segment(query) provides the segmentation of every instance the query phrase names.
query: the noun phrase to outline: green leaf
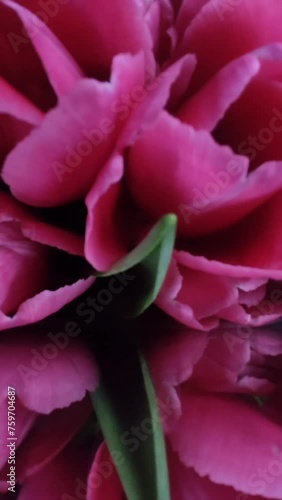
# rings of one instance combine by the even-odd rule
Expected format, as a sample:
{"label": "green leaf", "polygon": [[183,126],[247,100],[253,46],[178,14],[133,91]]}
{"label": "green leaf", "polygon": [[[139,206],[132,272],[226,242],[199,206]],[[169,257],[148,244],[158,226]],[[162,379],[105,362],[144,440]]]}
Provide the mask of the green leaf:
{"label": "green leaf", "polygon": [[115,337],[119,341],[108,344],[108,348],[100,349],[100,367],[102,374],[101,384],[97,391],[91,395],[96,414],[105,439],[114,460],[118,452],[119,460],[115,463],[128,500],[170,500],[169,483],[164,439],[158,412],[158,407],[149,372],[144,359],[129,339],[125,341],[123,336],[115,332]]}
{"label": "green leaf", "polygon": [[118,301],[118,306],[123,315],[130,317],[134,317],[143,313],[155,300],[160,290],[166,275],[173,251],[176,232],[177,218],[174,214],[169,214],[160,219],[144,240],[131,252],[124,258],[117,263],[106,273],[96,273],[97,276],[104,277],[110,276],[130,270],[130,274],[136,278],[131,284],[128,293],[123,294],[120,301]]}
{"label": "green leaf", "polygon": [[[155,462],[156,482],[157,492],[157,499],[170,499],[169,486],[169,479],[167,462],[166,457],[166,449],[164,437],[161,425],[160,424],[160,419],[156,419],[152,418],[154,447],[155,452],[154,456]],[[147,364],[141,353],[140,355],[141,365],[151,413],[152,416],[158,414],[157,398]]]}

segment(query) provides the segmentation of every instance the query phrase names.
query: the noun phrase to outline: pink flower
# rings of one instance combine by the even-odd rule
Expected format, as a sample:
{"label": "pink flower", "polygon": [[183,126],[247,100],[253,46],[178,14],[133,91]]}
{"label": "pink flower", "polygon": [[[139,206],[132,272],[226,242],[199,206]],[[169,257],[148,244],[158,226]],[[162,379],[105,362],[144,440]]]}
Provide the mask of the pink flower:
{"label": "pink flower", "polygon": [[282,13],[281,0],[256,0],[242,0],[238,3],[219,0],[133,0],[104,0],[102,9],[99,1],[41,2],[41,11],[34,0],[18,2],[2,0],[0,4],[1,16],[0,117],[5,133],[1,139],[2,179],[16,199],[33,207],[43,207],[48,214],[54,207],[57,214],[70,203],[86,203],[88,212],[85,235],[84,254],[89,263],[99,270],[108,270],[137,245],[162,215],[172,212],[178,215],[178,236],[169,272],[157,303],[164,311],[192,328],[209,329],[217,326],[222,319],[241,324],[259,325],[281,317],[280,192],[282,187],[280,141],[282,129],[282,111],[280,82],[282,51],[280,20]]}
{"label": "pink flower", "polygon": [[102,171],[87,198],[88,216],[85,251],[87,258],[95,268],[102,270],[108,269],[131,249],[162,215],[171,212],[178,214],[178,236],[169,272],[157,302],[164,311],[188,326],[199,329],[209,329],[217,326],[221,319],[241,324],[260,325],[281,317],[281,273],[280,222],[282,177],[281,172],[281,155],[282,107],[280,81],[282,50],[280,24],[282,4],[276,0],[270,4],[263,0],[254,3],[250,0],[242,0],[238,6],[225,2],[211,0],[207,2],[184,1],[169,31],[173,43],[167,65],[183,56],[188,55],[177,83],[173,86],[168,105],[158,116],[150,128],[141,135],[125,155],[115,154]]}
{"label": "pink flower", "polygon": [[[1,171],[0,198],[3,217],[0,230],[6,242],[1,252],[8,254],[8,240],[18,241],[19,249],[9,247],[9,258],[14,264],[5,273],[5,281],[2,285],[3,295],[0,299],[0,329],[37,321],[51,314],[85,291],[95,281],[90,275],[90,266],[78,258],[65,258],[62,251],[74,256],[84,257],[85,206],[84,198],[91,189],[98,173],[114,152],[122,151],[135,140],[139,132],[149,126],[166,104],[172,83],[177,79],[186,58],[174,64],[161,78],[160,82],[155,80],[156,64],[154,53],[161,49],[172,11],[168,5],[159,5],[152,20],[147,19],[147,2],[106,0],[102,10],[99,2],[90,5],[85,2],[41,2],[41,11],[35,1],[18,2],[0,0],[0,50],[1,54],[0,73],[0,123],[5,132],[1,138],[0,151]],[[28,212],[23,206],[15,205],[10,197],[1,193],[9,188],[16,200],[30,206]],[[66,268],[61,282],[57,275],[63,261]],[[146,84],[151,88],[143,103],[142,93]],[[152,33],[157,17],[162,26]],[[20,248],[21,244],[30,251],[24,253]],[[20,284],[15,292],[15,281]]]}
{"label": "pink flower", "polygon": [[282,342],[278,324],[276,330],[263,330],[246,327],[227,326],[213,331],[208,334],[163,321],[159,325],[162,329],[162,340],[149,349],[150,367],[157,390],[162,422],[173,454],[169,452],[170,474],[176,476],[171,488],[177,500],[212,498],[239,500],[270,498],[280,500],[282,484],[282,438],[281,405],[282,374],[281,369]]}
{"label": "pink flower", "polygon": [[[9,458],[13,460],[13,453],[16,448],[16,483],[22,486],[19,498],[39,498],[39,493],[28,496],[30,478],[37,474],[51,462],[72,439],[91,414],[91,406],[85,392],[95,390],[98,384],[98,372],[94,359],[80,340],[72,338],[64,348],[60,347],[45,333],[51,325],[42,323],[41,328],[37,325],[32,329],[11,330],[7,336],[2,335],[0,353],[1,397],[0,444],[0,491],[4,493],[8,490],[7,475],[11,469],[7,462]],[[10,405],[10,415],[14,415],[16,425],[8,424],[8,409]],[[51,482],[55,484],[60,479],[54,475]],[[15,448],[8,447],[7,443],[12,444],[15,436]]]}

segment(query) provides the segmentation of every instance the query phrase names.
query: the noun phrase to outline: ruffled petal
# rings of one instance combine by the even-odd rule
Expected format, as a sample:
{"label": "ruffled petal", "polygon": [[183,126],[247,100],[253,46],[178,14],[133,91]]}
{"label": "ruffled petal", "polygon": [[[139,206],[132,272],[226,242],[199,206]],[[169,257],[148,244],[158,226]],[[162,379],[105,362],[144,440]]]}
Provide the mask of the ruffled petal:
{"label": "ruffled petal", "polygon": [[193,467],[200,476],[208,476],[215,483],[231,486],[237,490],[252,495],[262,495],[263,497],[279,499],[281,495],[282,445],[282,429],[280,425],[264,415],[255,403],[249,403],[235,397],[219,397],[205,393],[182,390],[181,395],[183,413],[178,422],[178,426],[169,436],[173,448],[178,454],[181,461],[188,467]]}
{"label": "ruffled petal", "polygon": [[44,414],[51,413],[54,409],[64,408],[76,401],[82,400],[87,391],[94,391],[98,384],[98,370],[94,359],[85,346],[79,340],[72,338],[78,336],[81,331],[76,323],[68,322],[64,332],[50,332],[46,334],[41,331],[40,337],[36,331],[32,334],[26,333],[20,337],[16,331],[10,332],[5,336],[2,335],[0,356],[1,360],[1,398],[5,397],[8,385],[16,389],[16,397],[29,410]]}
{"label": "ruffled petal", "polygon": [[[213,482],[206,477],[201,477],[190,467],[185,467],[180,461],[176,453],[172,451],[169,442],[168,445],[168,459],[170,475],[171,489],[172,500],[187,500],[191,499],[196,500],[247,500],[245,495],[237,491],[230,487],[221,484],[217,484]],[[262,500],[266,497],[260,496],[252,496],[250,500]]]}
{"label": "ruffled petal", "polygon": [[[11,152],[5,163],[2,175],[5,182],[9,185],[14,196],[27,204],[46,207],[60,205],[80,198],[85,195],[95,178],[100,168],[110,155],[116,144],[117,139],[130,114],[132,106],[136,107],[136,103],[123,104],[123,98],[131,98],[132,89],[144,85],[144,64],[142,56],[119,55],[114,61],[112,83],[103,83],[90,79],[81,80],[68,95],[61,98],[59,106],[47,114],[41,126],[35,130]],[[20,161],[21,169],[17,168]]]}

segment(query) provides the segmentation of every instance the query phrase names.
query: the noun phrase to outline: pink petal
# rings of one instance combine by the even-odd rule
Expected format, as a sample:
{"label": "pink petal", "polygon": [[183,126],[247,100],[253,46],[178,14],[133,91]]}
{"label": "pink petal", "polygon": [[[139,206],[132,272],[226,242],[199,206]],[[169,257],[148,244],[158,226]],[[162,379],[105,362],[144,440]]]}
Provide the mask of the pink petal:
{"label": "pink petal", "polygon": [[37,322],[47,317],[61,309],[65,305],[69,303],[77,297],[85,292],[94,282],[95,278],[91,277],[87,279],[81,279],[71,285],[66,285],[53,291],[47,290],[41,292],[22,303],[15,314],[11,317],[0,312],[0,331],[3,330]]}
{"label": "pink petal", "polygon": [[[115,154],[108,161],[98,176],[86,199],[86,203],[88,210],[88,216],[86,230],[85,255],[94,268],[101,270],[105,270],[127,253],[138,244],[144,223],[144,218],[138,214],[126,192],[127,188],[123,182],[124,169],[122,156]],[[132,115],[120,138],[121,149],[127,146],[136,140],[137,130],[149,128],[155,120],[168,99],[171,86],[177,79],[183,69],[186,71],[191,62],[190,58],[188,57],[169,67],[148,87],[146,100],[132,111]],[[141,229],[137,222],[139,216]]]}
{"label": "pink petal", "polygon": [[47,267],[49,262],[47,249],[38,244],[25,239],[22,234],[17,224],[13,222],[2,222],[0,225],[0,267],[1,277],[0,302],[0,310],[7,315],[12,314],[20,305],[24,301],[30,297],[40,292],[47,282]]}
{"label": "pink petal", "polygon": [[[252,283],[254,279],[262,279],[266,281],[271,279],[280,280],[282,275],[279,263],[275,259],[275,255],[279,255],[279,238],[273,240],[273,253],[265,253],[267,246],[262,245],[263,241],[267,242],[272,235],[262,237],[263,232],[260,232],[260,245],[261,253],[256,253],[257,249],[254,238],[254,247],[249,248],[245,245],[245,250],[237,251],[235,260],[231,264],[233,252],[227,246],[225,259],[224,253],[218,254],[215,260],[211,252],[207,251],[208,257],[202,256],[204,247],[208,250],[208,244],[198,249],[200,255],[196,256],[187,252],[181,251],[174,254],[183,281],[181,287],[176,288],[174,294],[167,290],[165,282],[156,302],[162,309],[179,321],[193,328],[210,328],[217,325],[220,318],[239,324],[250,324],[258,326],[268,323],[277,319],[281,316],[282,308],[280,296],[281,292],[279,284],[274,284],[273,289],[266,293],[263,299],[250,308],[244,308],[245,299],[243,299],[240,290],[247,282]],[[196,300],[204,291],[208,302]],[[216,287],[207,289],[206,283],[213,283]],[[229,293],[220,295],[220,290],[224,291],[224,286]],[[235,233],[233,238],[239,241],[239,235]],[[265,263],[258,261],[267,255]],[[198,290],[199,294],[193,294],[191,290]],[[219,239],[217,247],[219,250],[221,245]],[[205,282],[205,287],[201,286],[201,282]],[[269,215],[264,207],[265,215]],[[255,267],[257,263],[262,267]],[[215,288],[219,293],[214,293]],[[228,257],[229,262],[224,261]],[[229,301],[229,305],[223,306]],[[275,213],[275,202],[273,208]],[[258,227],[263,228],[263,224]],[[269,229],[269,225],[264,226]],[[211,312],[214,316],[210,317]],[[249,258],[249,262],[245,259]]]}
{"label": "pink petal", "polygon": [[[282,44],[276,44],[258,49],[255,53],[259,59],[261,64],[260,70],[255,76],[237,101],[231,107],[228,111],[224,119],[219,125],[215,131],[215,137],[222,143],[228,143],[236,152],[246,155],[250,158],[252,169],[269,160],[281,160],[282,112],[282,92],[281,85],[282,81],[281,77],[282,67]],[[258,98],[261,102],[261,106],[257,106]]]}
{"label": "pink petal", "polygon": [[50,246],[66,252],[73,255],[83,256],[83,238],[78,235],[40,221],[35,218],[29,217],[22,224],[22,231],[24,236],[32,241],[38,242],[44,245]]}
{"label": "pink petal", "polygon": [[[259,326],[278,319],[282,314],[281,293],[281,287],[277,284],[259,300],[262,296],[260,291],[254,306],[244,308],[246,299],[242,297],[242,288],[246,288],[249,282],[250,289],[249,293],[253,293],[251,286],[261,287],[261,280],[265,283],[270,279],[280,279],[281,271],[278,266],[274,269],[259,268],[221,262],[222,255],[218,256],[218,260],[213,260],[212,255],[207,258],[202,256],[203,246],[199,250],[200,255],[196,256],[184,251],[174,251],[175,265],[169,272],[157,299],[156,304],[163,310],[178,321],[192,328],[203,329],[210,329],[218,326],[219,318],[241,325],[248,324]],[[205,300],[201,300],[204,292]],[[274,253],[276,247],[274,243]],[[255,251],[253,256],[255,260]],[[207,283],[211,284],[207,287]]]}
{"label": "pink petal", "polygon": [[108,74],[113,59],[117,54],[124,53],[136,54],[142,50],[145,54],[146,65],[149,72],[154,72],[154,62],[151,51],[153,44],[148,26],[145,20],[145,9],[143,3],[137,0],[125,0],[121,2],[117,0],[105,0],[102,5],[98,0],[73,0],[63,5],[58,2],[53,6],[43,1],[39,8],[37,0],[23,0],[21,3],[34,12],[40,12],[42,17],[46,17],[46,23],[88,75],[105,78]]}
{"label": "pink petal", "polygon": [[[246,174],[248,163],[245,157],[235,156],[229,148],[218,146],[209,134],[203,131],[196,131],[191,127],[183,124],[177,119],[164,112],[160,116],[153,129],[144,134],[130,152],[128,171],[128,184],[134,199],[143,210],[152,217],[157,219],[168,212],[181,213],[182,207],[195,205],[195,199],[205,186],[227,169],[229,165],[236,165],[237,171],[233,178],[228,174],[229,182],[224,187],[222,196],[238,183],[240,185]],[[190,227],[180,216],[179,223],[179,231],[186,236],[190,231]],[[201,167],[201,177],[198,169],[199,163]],[[158,204],[154,202],[157,196]],[[189,177],[185,174],[189,170]],[[167,138],[164,144],[163,137]],[[174,169],[170,168],[173,163]]]}
{"label": "pink petal", "polygon": [[181,4],[180,9],[177,16],[176,25],[176,29],[179,41],[181,40],[186,30],[193,19],[197,15],[201,9],[209,0],[183,0]]}
{"label": "pink petal", "polygon": [[[143,131],[149,129],[153,126],[161,111],[171,98],[173,102],[177,98],[184,86],[185,79],[187,87],[194,68],[195,60],[193,56],[189,55],[185,55],[173,64],[171,64],[167,67],[159,74],[154,78],[146,78],[144,88],[142,93],[140,88],[132,89],[132,95],[135,95],[137,102],[133,106],[133,110],[130,119],[126,124],[119,142],[119,149],[124,148],[135,143],[136,140]],[[140,91],[139,97],[136,96],[137,91]]]}
{"label": "pink petal", "polygon": [[[279,374],[274,366],[265,366],[266,360],[253,359],[254,353],[259,354],[278,355],[281,351],[281,342],[278,332],[256,329],[250,327],[228,326],[213,330],[209,335],[203,334],[198,331],[186,330],[176,324],[171,327],[167,324],[161,325],[163,341],[158,342],[158,348],[151,348],[148,354],[151,371],[157,391],[158,397],[166,405],[166,409],[171,409],[174,417],[167,422],[168,417],[164,415],[165,430],[171,428],[181,413],[181,404],[175,387],[188,381],[193,386],[207,391],[226,392],[248,392],[252,394],[268,394],[273,392],[274,385],[272,381],[277,379]],[[199,346],[202,346],[198,356],[191,365],[191,357],[196,353]]]}
{"label": "pink petal", "polygon": [[62,453],[36,474],[26,479],[19,494],[19,500],[29,500],[39,498],[41,500],[48,500],[52,499],[57,500],[64,498],[84,498],[88,465],[88,453],[74,445],[69,445]]}
{"label": "pink petal", "polygon": [[[69,94],[61,99],[58,107],[48,113],[41,126],[34,130],[32,134],[18,145],[7,158],[2,174],[5,181],[10,187],[15,197],[28,204],[47,207],[65,203],[82,197],[88,190],[102,165],[110,155],[126,118],[130,114],[131,108],[127,105],[122,103],[122,95],[129,96],[133,88],[144,83],[144,64],[141,56],[120,55],[114,60],[113,69],[112,83],[103,83],[90,79],[81,80]],[[21,170],[17,167],[21,160]],[[33,169],[36,162],[37,168]]]}
{"label": "pink petal", "polygon": [[170,97],[168,103],[167,108],[173,112],[179,107],[183,100],[183,96],[187,90],[189,86],[191,79],[197,63],[195,56],[189,53],[186,57],[179,75],[173,85],[171,89]]}
{"label": "pink petal", "polygon": [[[0,292],[0,304],[1,308],[0,321],[2,328],[16,326],[29,321],[33,322],[46,316],[44,310],[49,309],[50,313],[54,312],[86,288],[94,281],[91,277],[89,283],[82,281],[68,287],[59,289],[53,292],[49,291],[41,292],[48,285],[48,270],[52,270],[51,255],[47,247],[41,244],[52,245],[71,253],[83,255],[82,239],[60,229],[53,228],[47,224],[41,223],[23,207],[17,203],[8,195],[0,193],[0,235],[2,260],[5,264],[1,270],[3,285]],[[14,316],[10,317],[19,307],[18,311]]]}
{"label": "pink petal", "polygon": [[232,60],[261,46],[281,41],[280,18],[282,14],[282,5],[280,0],[257,0],[255,4],[252,0],[241,0],[239,7],[213,0],[209,0],[203,7],[187,28],[183,40],[178,49],[178,56],[188,52],[196,55],[198,62],[191,89],[192,93],[203,84],[222,67]]}
{"label": "pink petal", "polygon": [[[40,222],[22,206],[17,203],[8,195],[0,193],[0,234],[2,262],[2,286],[0,296],[0,329],[7,328],[37,321],[56,311],[84,291],[93,283],[94,279],[81,280],[76,283],[50,291],[45,289],[49,282],[48,277],[52,270],[51,253],[47,246],[52,245],[73,254],[83,255],[83,247],[81,238],[62,230]],[[63,280],[54,285],[59,287]]]}
{"label": "pink petal", "polygon": [[[111,216],[116,213],[116,208],[118,201],[122,196],[122,187],[119,181],[122,179],[124,171],[123,158],[120,156],[114,156],[101,172],[96,181],[92,189],[86,199],[86,203],[88,210],[88,214],[86,227],[85,250],[85,257],[96,269],[103,270],[109,268],[115,261],[120,259],[125,254],[126,250],[125,242],[119,236],[119,232],[116,228],[117,221]],[[104,251],[106,246],[107,252]]]}
{"label": "pink petal", "polygon": [[211,132],[233,102],[236,101],[254,76],[258,72],[260,67],[258,59],[252,55],[246,55],[228,64],[214,76],[190,99],[189,98],[178,114],[178,117],[184,122],[191,125],[196,129],[205,129]]}
{"label": "pink petal", "polygon": [[[181,461],[188,467],[193,467],[200,476],[208,476],[214,482],[233,487],[237,490],[252,495],[261,495],[267,498],[281,498],[281,473],[277,474],[277,469],[281,470],[282,431],[281,426],[265,417],[255,404],[249,404],[237,398],[227,397],[216,397],[211,394],[182,391],[183,416],[179,419],[178,428],[169,435],[174,450],[178,453]],[[268,480],[263,479],[261,473],[265,470],[268,475]]]}
{"label": "pink petal", "polygon": [[239,302],[245,306],[249,307],[256,306],[263,300],[266,294],[266,283],[264,283],[264,284],[253,290],[249,291],[239,290]]}
{"label": "pink petal", "polygon": [[[172,407],[174,419],[181,414],[181,405],[175,389],[179,385],[189,380],[193,386],[209,391],[235,391],[240,392],[243,388],[239,381],[241,375],[251,358],[250,336],[242,338],[245,332],[237,328],[214,329],[209,335],[195,330],[188,330],[176,324],[171,331],[167,332],[169,326],[165,325],[160,327],[163,332],[163,341],[158,342],[158,346],[148,351],[148,357],[152,374],[158,395],[162,402],[169,401],[166,407]],[[164,416],[166,429],[168,428],[167,417]],[[256,332],[252,332],[254,337]],[[170,338],[166,333],[170,333]]]}
{"label": "pink petal", "polygon": [[266,379],[262,379],[254,377],[249,376],[245,376],[240,379],[238,386],[241,392],[253,395],[268,396],[274,392],[276,388],[276,384]]}
{"label": "pink petal", "polygon": [[83,74],[73,59],[67,52],[63,46],[42,21],[36,16],[23,7],[10,0],[0,0],[7,6],[13,9],[18,14],[22,21],[28,34],[32,41],[45,68],[51,83],[58,96],[68,93],[78,80],[82,79]]}
{"label": "pink petal", "polygon": [[[197,331],[190,330],[185,330],[180,325],[175,324],[172,336],[163,336],[163,341],[155,344],[148,350],[147,355],[150,369],[156,390],[161,421],[166,431],[177,425],[177,420],[182,413],[181,404],[177,391],[177,386],[188,380],[192,375],[195,366],[198,362],[208,344],[209,339],[207,334]],[[164,335],[167,332],[167,322],[163,324],[159,323],[160,329],[164,330]]]}
{"label": "pink petal", "polygon": [[[228,147],[223,147],[216,144],[210,135],[204,131],[197,131],[167,114],[163,113],[152,130],[141,137],[130,153],[128,171],[129,178],[128,184],[134,199],[146,213],[155,219],[169,212],[173,212],[179,215],[179,233],[183,236],[193,236],[213,232],[223,228],[239,220],[267,200],[282,187],[281,166],[280,162],[268,162],[247,176],[248,162],[245,157],[234,155]],[[201,176],[199,176],[199,163],[201,167]],[[163,140],[164,135],[167,139],[164,145]],[[157,196],[158,204],[153,202]],[[173,163],[175,169],[170,169]],[[185,175],[189,170],[189,176]]]}
{"label": "pink petal", "polygon": [[14,11],[9,8],[1,1],[0,4],[0,30],[1,34],[0,41],[0,50],[1,54],[0,69],[0,74],[3,79],[27,98],[39,108],[45,110],[55,105],[56,100],[55,95],[47,77],[41,62],[31,42],[26,36],[23,26],[19,18]]}
{"label": "pink petal", "polygon": [[91,406],[85,398],[82,402],[74,403],[67,409],[53,411],[50,415],[38,417],[36,422],[28,436],[23,443],[17,450],[17,480],[22,483],[29,477],[36,474],[59,454],[72,439],[79,430],[85,424],[85,420],[91,415]]}
{"label": "pink petal", "polygon": [[226,277],[218,276],[214,274],[201,273],[197,270],[188,269],[180,266],[180,271],[183,277],[183,284],[177,298],[181,302],[188,303],[196,317],[199,320],[210,317],[217,314],[221,310],[238,301],[238,292],[237,288],[232,281]]}
{"label": "pink petal", "polygon": [[237,264],[236,265],[214,260],[210,260],[202,256],[196,256],[183,251],[181,251],[176,254],[178,263],[196,270],[222,276],[233,278],[240,278],[244,279],[249,278],[249,279],[258,278],[274,279],[281,280],[282,274],[281,270],[277,268],[275,269],[267,269],[241,265]]}
{"label": "pink petal", "polygon": [[[209,337],[206,333],[193,330],[188,330],[175,322],[175,327],[173,331],[173,335],[165,337],[163,342],[155,344],[149,352],[148,356],[151,372],[155,382],[170,386],[176,386],[189,379],[193,372],[195,366],[201,358],[209,342]],[[164,326],[164,333],[166,332]]]}
{"label": "pink petal", "polygon": [[26,239],[22,232],[21,223],[26,214],[8,195],[0,193],[0,246],[1,261],[0,265],[2,280],[2,286],[0,290],[0,307],[2,312],[6,314],[11,314],[19,307],[22,302],[41,291],[45,287],[47,280],[47,269],[49,262],[49,253],[47,248],[36,242]]}
{"label": "pink petal", "polygon": [[161,63],[169,59],[171,48],[171,41],[168,33],[171,28],[174,21],[174,15],[173,8],[171,4],[170,0],[158,0],[149,3],[151,4],[147,7],[146,16],[146,20],[150,29],[151,34],[154,42],[154,52],[157,60]]}
{"label": "pink petal", "polygon": [[238,341],[232,345],[230,340],[233,330],[236,334],[238,329],[225,327],[227,328],[217,329],[210,333],[207,347],[203,355],[195,367],[192,376],[191,383],[202,389],[207,391],[226,392],[239,392],[239,381],[241,375],[251,358],[251,347],[249,337],[245,340],[240,337],[237,338]]}
{"label": "pink petal", "polygon": [[44,116],[41,110],[40,110],[14,88],[6,81],[0,77],[0,112],[8,114],[16,118],[32,125],[39,125],[42,121]]}
{"label": "pink petal", "polygon": [[[139,214],[125,191],[123,178],[124,168],[124,161],[122,156],[116,155],[111,158],[108,164],[103,168],[86,199],[86,203],[88,210],[88,214],[86,227],[85,248],[85,255],[89,263],[96,269],[103,271],[107,270],[134,248],[143,236],[143,231],[144,221],[141,214]],[[149,229],[146,227],[145,232]]]}
{"label": "pink petal", "polygon": [[[168,458],[170,477],[171,490],[172,500],[189,500],[190,498],[194,500],[247,500],[246,495],[242,494],[230,487],[214,483],[206,477],[200,477],[192,468],[184,466],[180,461],[176,453],[172,451],[169,442],[168,445]],[[253,496],[248,500],[263,500],[264,497],[260,496]]]}
{"label": "pink petal", "polygon": [[9,195],[2,193],[0,195],[0,222],[15,221],[20,225],[22,233],[29,240],[62,250],[73,255],[84,256],[83,245],[83,238],[75,234],[43,222],[38,218],[34,216],[32,212],[22,205],[18,203]]}
{"label": "pink petal", "polygon": [[266,329],[256,329],[256,335],[252,335],[251,338],[252,348],[258,352],[264,355],[271,356],[278,356],[282,354],[282,342],[281,335],[278,327],[276,331]]}
{"label": "pink petal", "polygon": [[[205,318],[201,321],[198,320],[190,304],[186,300],[184,303],[178,299],[178,295],[180,292],[184,283],[182,274],[175,258],[172,258],[172,262],[160,292],[156,300],[156,304],[165,312],[178,321],[192,328],[203,330],[209,330],[218,326],[218,318]],[[197,287],[197,278],[195,282],[191,283],[191,288],[192,290],[196,284]]]}
{"label": "pink petal", "polygon": [[[125,500],[125,498],[120,480],[105,442],[103,442],[96,453],[88,478],[87,491],[87,500]],[[104,470],[106,471],[106,476],[100,472]]]}
{"label": "pink petal", "polygon": [[[192,251],[200,257],[190,257],[184,252],[180,252],[178,262],[187,265],[186,263],[194,261],[198,269],[205,271],[209,269],[212,273],[233,277],[265,278],[279,280],[282,275],[281,242],[280,232],[281,222],[280,214],[281,206],[281,194],[279,192],[266,203],[240,222],[213,237],[202,238],[191,247]],[[244,244],[234,246],[234,242],[241,242],[244,237]],[[276,176],[276,183],[279,179]]]}
{"label": "pink petal", "polygon": [[[16,398],[28,409],[39,413],[48,414],[55,409],[64,408],[76,401],[80,401],[84,398],[86,391],[94,391],[98,384],[98,371],[94,360],[91,354],[81,342],[66,333],[72,328],[68,326],[65,332],[50,332],[39,336],[36,330],[33,335],[26,333],[19,337],[16,332],[11,332],[2,338],[0,355],[1,363],[1,399],[5,397],[8,385],[16,389]],[[79,332],[77,324],[72,330],[77,336]]]}
{"label": "pink petal", "polygon": [[[41,126],[17,146],[8,157],[3,170],[3,179],[9,184],[14,195],[26,203],[39,206],[53,206],[77,199],[86,194],[100,169],[110,156],[114,149],[122,149],[132,143],[140,131],[150,125],[166,102],[169,96],[170,87],[177,77],[186,58],[170,67],[155,80],[148,83],[144,81],[144,63],[142,55],[132,57],[128,55],[120,55],[114,61],[112,83],[102,83],[90,79],[81,81],[69,95],[62,98],[58,107],[47,115]],[[18,169],[19,155],[21,159],[21,169]],[[37,165],[36,174],[33,168],[34,161]],[[76,109],[75,118],[72,112]],[[140,101],[140,90],[142,94]]]}
{"label": "pink petal", "polygon": [[[3,165],[7,155],[15,146],[19,142],[29,134],[34,127],[28,123],[24,121],[19,120],[11,115],[9,111],[9,113],[0,113],[1,140],[0,147],[0,164]],[[2,184],[2,178],[1,181]]]}

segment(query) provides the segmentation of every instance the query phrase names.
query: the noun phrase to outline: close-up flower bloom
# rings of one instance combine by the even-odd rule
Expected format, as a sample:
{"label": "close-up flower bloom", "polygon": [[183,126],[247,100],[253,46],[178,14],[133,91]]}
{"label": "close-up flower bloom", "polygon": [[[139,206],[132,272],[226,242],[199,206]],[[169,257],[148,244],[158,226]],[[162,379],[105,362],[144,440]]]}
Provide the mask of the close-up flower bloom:
{"label": "close-up flower bloom", "polygon": [[281,369],[282,269],[281,223],[282,163],[282,0],[51,0],[0,0],[0,453],[0,498],[26,500],[222,500],[282,499]]}
{"label": "close-up flower bloom", "polygon": [[1,64],[2,88],[1,120],[6,131],[1,145],[3,162],[2,179],[19,201],[34,207],[57,207],[86,198],[87,210],[85,241],[85,257],[98,271],[108,270],[138,244],[151,227],[163,214],[174,213],[178,215],[178,235],[168,277],[156,303],[169,314],[191,327],[209,329],[216,326],[220,319],[257,325],[281,317],[281,299],[272,289],[281,279],[281,264],[279,260],[279,195],[282,186],[280,148],[282,121],[280,70],[282,51],[280,25],[281,3],[277,0],[267,7],[265,1],[242,0],[238,6],[213,0],[206,2],[183,1],[179,9],[166,1],[116,3],[108,0],[100,10],[99,4],[46,2],[45,11],[38,11],[37,2],[11,2],[1,1],[3,29],[1,46],[4,56]]}

